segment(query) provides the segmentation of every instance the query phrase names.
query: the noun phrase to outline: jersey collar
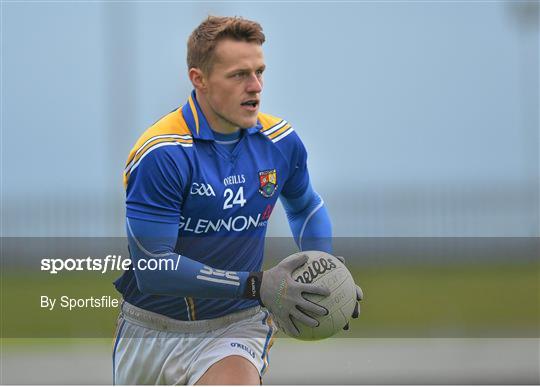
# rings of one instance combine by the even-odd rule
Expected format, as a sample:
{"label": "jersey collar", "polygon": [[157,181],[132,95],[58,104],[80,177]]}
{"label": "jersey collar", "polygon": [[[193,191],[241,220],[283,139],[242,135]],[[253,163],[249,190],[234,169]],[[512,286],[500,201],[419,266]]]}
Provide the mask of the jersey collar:
{"label": "jersey collar", "polygon": [[[195,90],[193,90],[187,101],[182,108],[183,116],[194,138],[206,140],[215,140],[213,133],[196,99]],[[262,125],[258,119],[255,126],[245,129],[250,134],[258,133],[262,129]]]}

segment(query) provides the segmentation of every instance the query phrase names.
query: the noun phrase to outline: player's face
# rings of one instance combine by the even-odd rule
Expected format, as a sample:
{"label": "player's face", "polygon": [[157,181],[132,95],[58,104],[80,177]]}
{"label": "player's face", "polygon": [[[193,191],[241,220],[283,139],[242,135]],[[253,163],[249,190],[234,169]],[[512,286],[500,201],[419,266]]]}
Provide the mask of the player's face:
{"label": "player's face", "polygon": [[256,125],[263,85],[262,75],[265,68],[262,46],[257,44],[226,39],[217,44],[212,68],[207,76],[203,93],[207,108],[205,114],[207,119],[214,130],[229,132],[242,128],[248,128]]}

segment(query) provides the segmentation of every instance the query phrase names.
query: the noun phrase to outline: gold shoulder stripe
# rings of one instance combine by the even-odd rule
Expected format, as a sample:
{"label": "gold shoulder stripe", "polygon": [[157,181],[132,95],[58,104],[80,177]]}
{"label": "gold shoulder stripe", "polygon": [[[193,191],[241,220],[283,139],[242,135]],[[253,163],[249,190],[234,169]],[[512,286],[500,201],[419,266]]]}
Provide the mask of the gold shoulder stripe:
{"label": "gold shoulder stripe", "polygon": [[273,133],[280,129],[289,123],[286,122],[288,121],[282,120],[279,123],[263,131],[260,131],[264,134],[268,136]]}
{"label": "gold shoulder stripe", "polygon": [[264,113],[259,113],[258,116],[259,121],[263,127],[262,126],[261,132],[263,132],[267,130],[280,123],[283,119]]}
{"label": "gold shoulder stripe", "polygon": [[190,139],[186,139],[173,136],[156,136],[148,141],[131,156],[130,157],[131,160],[126,167],[126,170],[128,170],[140,159],[142,155],[146,153],[146,151],[155,145],[159,143],[166,142],[176,142],[186,144],[192,144],[194,140]]}
{"label": "gold shoulder stripe", "polygon": [[286,124],[281,128],[274,132],[268,135],[269,138],[272,139],[276,138],[278,136],[286,131],[291,128],[291,126],[290,124]]}
{"label": "gold shoulder stripe", "polygon": [[144,152],[139,153],[126,168],[124,171],[124,186],[127,187],[127,183],[130,175],[137,167],[140,161],[149,153],[153,150],[162,146],[171,145],[180,145],[185,147],[189,147],[193,146],[192,141],[188,141],[179,139],[175,139],[171,140],[170,138],[166,138],[162,139],[158,139],[147,146]]}
{"label": "gold shoulder stripe", "polygon": [[129,156],[126,165],[127,169],[135,157],[141,152],[142,152],[149,147],[147,146],[159,139],[170,139],[172,142],[176,139],[188,142],[188,141],[192,143],[192,137],[188,135],[166,134],[158,135],[150,138],[143,144],[134,152],[132,151]]}
{"label": "gold shoulder stripe", "polygon": [[174,142],[180,144],[187,144],[183,146],[191,146],[193,142],[192,134],[182,114],[182,107],[179,108],[161,118],[144,132],[139,138],[131,150],[126,163],[126,167],[124,173],[124,186],[127,187],[127,182],[130,171],[147,151],[157,144],[163,141]]}
{"label": "gold shoulder stripe", "polygon": [[267,134],[268,134],[274,131],[274,129],[279,128],[288,123],[284,120],[281,120],[276,124],[270,127],[265,129],[261,129],[261,132]]}
{"label": "gold shoulder stripe", "polygon": [[[139,137],[132,150],[137,150],[143,146],[148,140],[154,137],[164,135],[177,135],[184,138],[187,136],[191,137],[191,133],[183,117],[181,107],[164,116],[151,126]],[[130,160],[125,164],[129,164]]]}

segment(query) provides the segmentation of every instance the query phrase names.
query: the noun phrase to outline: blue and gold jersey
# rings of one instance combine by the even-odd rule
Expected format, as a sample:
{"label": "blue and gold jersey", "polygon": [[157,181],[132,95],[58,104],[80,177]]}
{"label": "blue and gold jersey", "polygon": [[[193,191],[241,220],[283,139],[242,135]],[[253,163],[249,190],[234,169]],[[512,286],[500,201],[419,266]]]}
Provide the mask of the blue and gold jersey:
{"label": "blue and gold jersey", "polygon": [[[277,200],[280,195],[290,198],[298,197],[308,188],[309,180],[306,164],[306,150],[290,124],[285,120],[259,112],[257,126],[242,130],[241,137],[231,152],[216,143],[213,133],[192,93],[186,104],[170,113],[151,126],[138,140],[129,155],[124,173],[124,183],[126,190],[126,214],[128,218],[178,224],[178,236],[175,252],[214,268],[230,271],[256,272],[261,270],[267,223]],[[192,320],[213,318],[259,304],[256,300],[236,299],[210,299],[150,295],[139,292],[133,271],[128,269],[116,283],[117,288],[123,295],[125,300],[139,307],[180,320]]]}

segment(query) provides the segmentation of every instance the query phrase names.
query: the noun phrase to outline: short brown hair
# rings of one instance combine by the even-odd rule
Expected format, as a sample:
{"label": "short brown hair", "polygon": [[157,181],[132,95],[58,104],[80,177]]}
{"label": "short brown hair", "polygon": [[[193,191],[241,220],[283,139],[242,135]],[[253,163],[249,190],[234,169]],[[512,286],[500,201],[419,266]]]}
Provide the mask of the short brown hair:
{"label": "short brown hair", "polygon": [[200,68],[203,72],[207,73],[211,70],[215,47],[219,41],[227,38],[239,41],[244,41],[261,45],[265,42],[265,36],[259,23],[239,17],[222,17],[210,16],[193,31],[188,40],[187,47],[187,61],[188,69],[193,68]]}

